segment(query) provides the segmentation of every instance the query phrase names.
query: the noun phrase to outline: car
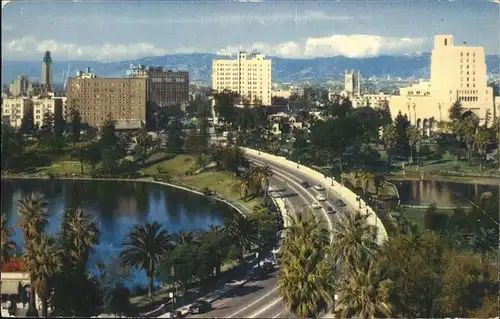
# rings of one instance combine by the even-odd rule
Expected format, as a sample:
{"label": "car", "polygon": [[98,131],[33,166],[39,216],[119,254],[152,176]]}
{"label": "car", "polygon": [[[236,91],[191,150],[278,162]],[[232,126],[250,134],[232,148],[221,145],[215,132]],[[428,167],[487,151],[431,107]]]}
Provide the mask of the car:
{"label": "car", "polygon": [[197,300],[193,302],[193,303],[189,308],[189,313],[194,314],[199,314],[207,312],[212,309],[212,307],[211,305],[208,301],[204,300]]}
{"label": "car", "polygon": [[325,195],[321,194],[319,194],[316,196],[316,200],[319,201],[326,201],[326,199]]}
{"label": "car", "polygon": [[302,181],[301,184],[301,186],[305,188],[309,188],[310,186],[309,182],[305,181]]}
{"label": "car", "polygon": [[335,214],[336,213],[334,209],[332,208],[334,207],[328,206],[327,209],[327,213],[331,214]]}
{"label": "car", "polygon": [[336,203],[335,201],[337,207],[343,207],[347,206],[343,200],[339,199],[337,201],[336,199]]}
{"label": "car", "polygon": [[250,278],[256,280],[263,279],[267,276],[268,272],[266,271],[265,271],[264,267],[259,267],[261,266],[257,265],[251,269],[249,274]]}
{"label": "car", "polygon": [[323,185],[319,184],[315,185],[314,187],[317,191],[321,191],[325,190],[325,187]]}
{"label": "car", "polygon": [[315,202],[313,202],[312,205],[311,205],[313,209],[320,209],[321,207],[321,205],[319,203]]}

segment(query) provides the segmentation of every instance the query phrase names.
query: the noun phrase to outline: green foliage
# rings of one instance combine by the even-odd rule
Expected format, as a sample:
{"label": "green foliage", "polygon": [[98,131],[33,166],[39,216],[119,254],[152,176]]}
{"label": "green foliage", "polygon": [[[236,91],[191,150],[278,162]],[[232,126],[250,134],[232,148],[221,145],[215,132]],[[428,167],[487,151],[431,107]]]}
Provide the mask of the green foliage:
{"label": "green foliage", "polygon": [[449,219],[448,215],[443,213],[439,213],[437,207],[436,203],[432,203],[427,209],[424,216],[424,222],[425,228],[434,231],[440,232],[444,232],[447,228]]}

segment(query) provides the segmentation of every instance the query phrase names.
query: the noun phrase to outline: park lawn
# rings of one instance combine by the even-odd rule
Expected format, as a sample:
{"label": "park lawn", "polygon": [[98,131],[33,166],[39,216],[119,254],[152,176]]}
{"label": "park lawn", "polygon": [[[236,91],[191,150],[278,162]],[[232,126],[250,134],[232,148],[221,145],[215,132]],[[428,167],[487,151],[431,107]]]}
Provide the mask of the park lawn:
{"label": "park lawn", "polygon": [[196,167],[196,161],[194,156],[181,154],[180,155],[176,155],[164,152],[159,152],[151,155],[146,161],[146,165],[149,163],[155,163],[145,167],[139,170],[145,176],[156,176],[160,173],[168,173],[174,178],[181,176],[185,176],[187,172],[193,171]]}
{"label": "park lawn", "polygon": [[[409,220],[413,222],[421,228],[422,230],[425,229],[424,224],[424,218],[427,208],[428,207],[424,208],[405,207],[403,212],[402,215]],[[453,214],[455,210],[447,209],[438,209],[439,213],[443,213],[448,215],[450,218]]]}
{"label": "park lawn", "polygon": [[[38,167],[38,173],[42,173],[58,175],[62,175],[67,174],[67,175],[76,174],[81,174],[81,167],[79,161],[54,161],[50,166]],[[84,175],[90,175],[90,168],[84,165]]]}
{"label": "park lawn", "polygon": [[252,198],[246,202],[241,198],[240,189],[241,181],[230,172],[210,171],[205,172],[180,178],[181,182],[195,187],[199,189],[207,188],[221,196],[227,198],[232,201],[234,201],[251,209],[255,206],[262,204],[263,200],[261,197]]}

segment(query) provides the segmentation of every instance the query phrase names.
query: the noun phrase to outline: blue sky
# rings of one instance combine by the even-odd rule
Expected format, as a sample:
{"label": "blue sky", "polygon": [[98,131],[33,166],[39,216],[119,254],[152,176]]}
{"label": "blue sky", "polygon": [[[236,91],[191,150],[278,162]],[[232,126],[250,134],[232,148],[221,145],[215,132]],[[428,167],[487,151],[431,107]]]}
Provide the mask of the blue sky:
{"label": "blue sky", "polygon": [[45,1],[13,0],[2,9],[2,55],[4,59],[27,60],[40,60],[45,49],[52,51],[53,58],[58,60],[79,59],[110,61],[177,53],[214,53],[222,50],[257,49],[269,55],[288,57],[311,57],[344,55],[351,57],[368,57],[383,54],[401,55],[428,52],[432,49],[432,37],[436,34],[453,34],[456,45],[466,41],[468,45],[484,46],[488,54],[499,54],[500,49],[499,30],[500,5],[493,0],[396,0],[378,1],[372,0],[274,1],[264,0],[216,1],[202,0],[188,1],[126,1],[110,0],[101,2],[85,0],[67,1]]}

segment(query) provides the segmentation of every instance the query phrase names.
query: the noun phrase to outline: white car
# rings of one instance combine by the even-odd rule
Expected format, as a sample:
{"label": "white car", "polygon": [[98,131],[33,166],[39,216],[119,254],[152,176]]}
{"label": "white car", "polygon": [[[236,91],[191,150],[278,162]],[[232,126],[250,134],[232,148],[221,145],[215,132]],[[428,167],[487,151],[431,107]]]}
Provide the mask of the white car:
{"label": "white car", "polygon": [[321,205],[319,203],[315,202],[313,202],[312,205],[311,205],[313,209],[320,209],[321,207]]}
{"label": "white car", "polygon": [[317,191],[321,191],[325,190],[325,187],[323,185],[319,184],[315,185],[314,187]]}
{"label": "white car", "polygon": [[316,200],[319,201],[326,201],[326,199],[325,195],[321,194],[319,194],[316,196]]}

